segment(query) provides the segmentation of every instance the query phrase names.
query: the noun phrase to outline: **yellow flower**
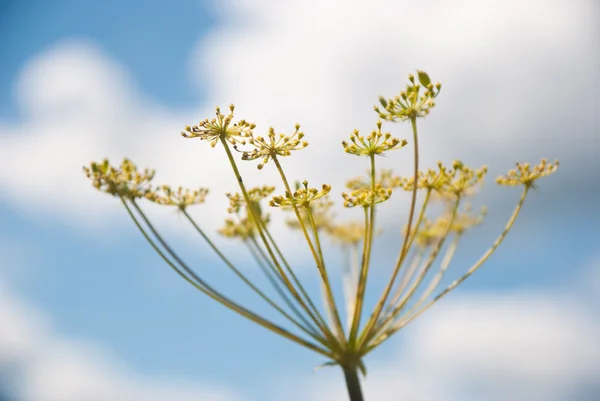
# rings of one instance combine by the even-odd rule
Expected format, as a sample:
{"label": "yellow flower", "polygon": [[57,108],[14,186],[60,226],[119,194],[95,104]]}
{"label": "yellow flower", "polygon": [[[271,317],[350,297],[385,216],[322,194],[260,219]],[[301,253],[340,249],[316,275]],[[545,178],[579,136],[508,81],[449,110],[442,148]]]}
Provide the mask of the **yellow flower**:
{"label": "yellow flower", "polygon": [[259,136],[255,137],[251,135],[248,141],[249,144],[256,148],[249,152],[244,151],[242,157],[243,160],[253,160],[263,158],[262,162],[257,167],[259,170],[263,168],[266,163],[274,156],[289,156],[292,150],[299,150],[308,146],[308,142],[302,141],[305,133],[299,132],[300,124],[295,124],[295,131],[290,137],[283,134],[277,135],[272,127],[269,130],[268,139]]}
{"label": "yellow flower", "polygon": [[[259,201],[266,198],[268,196],[275,190],[275,186],[264,186],[260,187],[255,187],[248,190],[247,192],[249,199],[254,205],[258,205]],[[241,207],[246,207],[246,201],[244,196],[238,193],[230,194],[232,193],[226,193],[227,198],[228,197],[230,204],[229,208],[227,209],[228,213],[238,213]]]}
{"label": "yellow flower", "polygon": [[344,198],[344,206],[350,208],[358,206],[367,207],[371,206],[374,204],[382,203],[390,198],[392,194],[392,189],[382,187],[381,184],[376,184],[374,192],[369,188],[358,189],[351,192],[350,194],[342,193],[342,197]]}
{"label": "yellow flower", "polygon": [[154,176],[154,170],[145,169],[142,173],[138,171],[136,166],[129,159],[124,159],[119,169],[110,165],[107,158],[101,163],[91,162],[89,167],[83,167],[85,175],[92,180],[93,186],[103,192],[116,196],[120,196],[124,198],[132,199],[144,197],[150,190],[150,182]]}
{"label": "yellow flower", "polygon": [[[378,172],[379,176],[376,180],[376,185],[379,185],[384,188],[388,188],[392,189],[402,185],[402,181],[401,178],[393,175],[392,170],[388,169],[383,169]],[[367,178],[363,177],[355,178],[346,182],[346,187],[351,190],[362,189],[368,189],[371,187],[370,176],[370,172],[367,173]]]}
{"label": "yellow flower", "polygon": [[530,163],[517,163],[516,168],[509,171],[505,176],[501,176],[496,179],[497,183],[501,185],[511,186],[524,185],[527,187],[535,187],[535,181],[540,178],[554,173],[558,168],[560,163],[556,160],[552,163],[548,163],[547,159],[542,158],[540,163],[531,169]]}
{"label": "yellow flower", "polygon": [[200,188],[196,190],[185,189],[180,186],[177,190],[173,190],[169,185],[164,185],[152,191],[149,191],[145,196],[148,200],[161,205],[173,205],[178,207],[179,209],[184,210],[187,206],[204,203],[209,190],[205,188]]}
{"label": "yellow flower", "polygon": [[[380,96],[379,100],[384,109],[380,110],[376,105],[374,109],[382,119],[389,121],[402,121],[425,117],[435,105],[434,100],[438,95],[441,89],[441,83],[432,84],[428,74],[422,71],[418,71],[419,84],[415,83],[414,75],[410,74],[408,77],[410,82],[407,86],[406,90],[401,92],[399,95],[391,99],[386,99]],[[426,89],[421,93],[422,88]]]}
{"label": "yellow flower", "polygon": [[232,124],[235,106],[233,104],[229,106],[230,112],[227,116],[222,115],[219,107],[216,108],[216,117],[211,120],[206,119],[195,126],[186,126],[182,132],[182,136],[186,138],[198,138],[208,141],[213,148],[221,138],[225,139],[233,145],[246,143],[246,139],[251,135],[252,131],[255,127],[255,124],[242,120]]}
{"label": "yellow flower", "polygon": [[350,154],[368,156],[381,155],[386,151],[400,148],[406,145],[408,141],[393,138],[389,132],[385,134],[381,132],[382,123],[378,120],[377,125],[377,129],[372,131],[371,134],[366,137],[360,136],[358,130],[354,130],[350,137],[351,143],[349,144],[345,141],[341,142],[345,151]]}
{"label": "yellow flower", "polygon": [[320,198],[323,197],[329,193],[331,189],[331,185],[323,184],[321,191],[315,188],[309,188],[307,180],[302,183],[304,188],[299,188],[293,193],[286,191],[285,196],[277,196],[273,197],[269,204],[273,207],[291,206],[295,206],[299,208],[309,208],[311,203]]}

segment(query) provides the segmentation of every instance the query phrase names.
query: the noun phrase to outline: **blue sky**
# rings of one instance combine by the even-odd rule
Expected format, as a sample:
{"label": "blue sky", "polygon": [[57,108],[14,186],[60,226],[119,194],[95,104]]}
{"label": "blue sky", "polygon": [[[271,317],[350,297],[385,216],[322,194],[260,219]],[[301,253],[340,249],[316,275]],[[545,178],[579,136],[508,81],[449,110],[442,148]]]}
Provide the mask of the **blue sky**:
{"label": "blue sky", "polygon": [[[212,188],[208,203],[193,212],[213,233],[225,216],[225,192],[235,190],[234,180],[219,149],[178,137],[182,127],[213,115],[214,106],[236,103],[240,116],[256,121],[259,130],[290,131],[299,120],[311,146],[283,164],[291,176],[340,188],[344,180],[363,173],[367,166],[345,154],[339,144],[354,129],[371,130],[376,119],[371,107],[379,94],[391,96],[404,84],[407,73],[421,67],[445,84],[436,107],[421,125],[424,164],[461,157],[470,165],[489,164],[491,176],[480,198],[491,209],[486,223],[465,240],[451,270],[456,278],[495,240],[518,197],[518,191],[496,188],[492,179],[519,160],[561,159],[561,168],[530,197],[514,230],[489,263],[459,289],[368,357],[367,399],[375,401],[406,399],[417,400],[478,400],[496,393],[499,399],[591,401],[600,391],[591,379],[600,373],[600,349],[592,339],[600,332],[599,310],[598,192],[593,166],[599,141],[597,109],[599,82],[597,5],[593,2],[462,2],[454,7],[437,2],[426,5],[380,1],[368,7],[339,1],[271,2],[258,0],[211,3],[184,1],[166,6],[162,2],[10,1],[0,4],[0,218],[0,372],[9,378],[15,395],[26,401],[127,399],[195,399],[207,393],[210,400],[345,399],[341,374],[333,369],[311,373],[323,360],[224,309],[183,283],[153,253],[115,200],[95,192],[79,170],[92,159],[130,157],[140,165],[157,168],[157,180]],[[175,213],[151,209],[160,227],[205,276],[252,307],[262,308],[198,241]],[[399,196],[380,210],[387,236],[382,237],[368,301],[372,303],[386,276],[386,262],[394,258],[396,234],[405,220],[408,198]],[[296,235],[277,231],[306,283],[317,283]],[[245,179],[259,183],[275,182],[275,171],[244,166]],[[402,174],[410,170],[409,151],[380,162]],[[219,240],[226,250],[253,277],[257,277],[238,246]],[[400,138],[410,136],[407,125],[387,127]],[[334,263],[342,262],[335,247],[327,247]]]}

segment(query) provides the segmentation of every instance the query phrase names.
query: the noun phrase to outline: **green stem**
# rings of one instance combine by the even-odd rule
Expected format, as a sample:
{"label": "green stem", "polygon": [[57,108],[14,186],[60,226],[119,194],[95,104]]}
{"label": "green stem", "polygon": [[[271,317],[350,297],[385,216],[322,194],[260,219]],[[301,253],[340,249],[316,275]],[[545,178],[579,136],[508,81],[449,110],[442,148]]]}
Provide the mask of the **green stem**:
{"label": "green stem", "polygon": [[[246,246],[259,267],[280,297],[283,299],[286,304],[298,318],[298,319],[304,323],[307,328],[315,335],[317,335],[317,330],[313,323],[308,321],[296,306],[292,303],[290,299],[281,287],[280,283],[277,282],[276,278],[281,279],[274,269],[271,262],[266,257],[256,242],[256,240],[252,238],[252,240],[245,239],[243,241]],[[255,246],[258,249],[254,249]]]}
{"label": "green stem", "polygon": [[358,373],[358,369],[355,367],[342,367],[343,370],[350,401],[364,401]]}
{"label": "green stem", "polygon": [[[375,155],[370,155],[371,173],[371,202],[368,219],[366,217],[366,233],[364,250],[361,269],[358,282],[358,287],[356,296],[356,300],[352,324],[349,336],[349,342],[354,345],[358,334],[363,306],[367,282],[372,246],[374,232],[375,206],[375,181],[376,177],[375,170]],[[365,208],[365,218],[367,212]]]}
{"label": "green stem", "polygon": [[[274,241],[268,233],[251,201],[236,163],[227,142],[225,138],[220,138],[221,142],[226,152],[227,156],[247,205],[250,215],[255,223],[258,233],[267,251],[286,287],[290,293],[318,326],[322,332],[332,343],[332,348],[340,350],[340,346],[339,342],[333,335],[329,329],[308,295],[285,259]],[[298,289],[294,286],[282,268],[269,242],[269,239],[282,260],[292,279],[298,287]],[[298,292],[299,289],[303,296],[303,298]]]}
{"label": "green stem", "polygon": [[379,320],[379,317],[383,309],[385,303],[391,291],[401,266],[408,252],[408,244],[411,232],[416,203],[419,166],[419,160],[418,137],[416,121],[416,117],[411,117],[411,124],[413,133],[414,149],[414,186],[413,190],[406,235],[405,236],[401,252],[393,273],[385,290],[378,302],[373,313],[370,318],[360,336],[359,341],[359,348],[366,344],[366,338],[370,336],[371,332]]}
{"label": "green stem", "polygon": [[290,332],[236,303],[227,297],[221,294],[201,279],[175,256],[173,252],[166,244],[150,224],[148,220],[133,200],[131,201],[134,206],[140,213],[143,219],[161,244],[167,251],[177,262],[182,264],[183,269],[190,274],[197,282],[194,281],[183,272],[162,252],[158,246],[150,237],[136,218],[124,199],[121,196],[121,200],[129,215],[146,240],[165,262],[179,275],[190,284],[214,300],[252,321],[269,330],[303,346],[329,358],[333,358],[333,354],[329,351],[318,346]]}
{"label": "green stem", "polygon": [[229,268],[247,285],[266,302],[296,326],[319,342],[324,340],[320,337],[315,335],[310,329],[306,327],[291,316],[275,303],[272,299],[267,296],[238,269],[231,263],[190,216],[185,209],[181,209],[181,211],[195,229],[202,237],[225,264]]}
{"label": "green stem", "polygon": [[388,330],[380,336],[381,338],[376,340],[366,348],[363,355],[369,352],[384,340],[398,331],[431,307],[435,303],[450,292],[477,270],[494,252],[502,242],[512,227],[518,216],[526,198],[529,187],[525,186],[524,190],[519,201],[503,231],[492,245],[476,263],[470,267],[466,273],[443,290],[424,306],[406,318],[399,324]]}

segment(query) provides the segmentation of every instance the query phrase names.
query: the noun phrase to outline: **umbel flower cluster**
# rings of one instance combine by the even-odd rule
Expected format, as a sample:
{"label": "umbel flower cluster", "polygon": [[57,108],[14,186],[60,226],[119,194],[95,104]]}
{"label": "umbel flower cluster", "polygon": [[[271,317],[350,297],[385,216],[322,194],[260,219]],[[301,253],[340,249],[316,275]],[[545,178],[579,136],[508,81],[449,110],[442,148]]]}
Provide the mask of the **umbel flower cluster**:
{"label": "umbel flower cluster", "polygon": [[[339,200],[348,208],[362,208],[358,221],[338,222],[334,219],[330,184],[312,186],[306,181],[291,186],[282,166],[282,159],[309,146],[297,123],[291,135],[278,134],[271,127],[265,137],[254,134],[255,125],[245,120],[235,121],[233,104],[225,116],[218,107],[215,118],[184,128],[181,136],[207,141],[211,147],[219,147],[228,159],[239,187],[237,193],[227,193],[229,216],[219,234],[242,242],[278,297],[266,295],[271,292],[255,284],[219,250],[209,235],[188,213],[188,206],[204,203],[209,189],[173,189],[167,185],[153,186],[154,171],[137,169],[127,158],[117,167],[106,161],[92,163],[83,170],[98,190],[119,198],[135,225],[166,264],[191,285],[216,301],[254,322],[327,358],[325,365],[337,365],[342,367],[351,401],[363,400],[358,372],[367,373],[363,361],[366,355],[429,308],[483,265],[496,250],[513,226],[527,196],[539,179],[556,171],[559,163],[543,160],[537,165],[521,163],[497,180],[498,185],[522,187],[522,193],[511,216],[494,243],[450,285],[439,288],[464,233],[482,223],[486,210],[474,211],[467,200],[482,186],[488,167],[472,168],[458,160],[447,165],[439,162],[435,168],[420,169],[417,121],[429,115],[441,90],[441,83],[433,84],[426,72],[418,71],[417,76],[409,75],[407,88],[391,99],[381,97],[375,111],[380,119],[371,133],[363,135],[356,129],[342,145],[347,154],[367,159],[369,167],[367,176],[349,180]],[[153,225],[143,210],[142,200],[176,207],[226,266],[259,297],[279,314],[285,323],[276,323],[213,287],[179,256]],[[374,239],[380,233],[376,226],[376,210],[381,203],[390,201],[394,193],[405,191],[410,199],[407,223],[402,229],[395,262],[390,267],[391,274],[373,309],[365,311],[365,296],[371,265]],[[270,229],[270,216],[265,207],[282,210],[289,215],[289,227],[300,231],[318,274],[323,301],[320,308],[285,256]],[[383,131],[383,123],[410,122],[414,169],[408,176],[395,176],[391,170],[379,170],[376,164],[377,156],[407,157],[397,153],[410,142]],[[241,161],[258,161],[258,169],[264,169],[270,162],[279,174],[282,191],[275,192],[275,186],[247,187],[242,179],[236,153],[241,153]],[[323,241],[325,237],[340,245],[349,256],[347,265],[342,266],[343,298],[334,295],[331,269],[325,262]],[[435,203],[441,203],[443,207],[430,207]]]}

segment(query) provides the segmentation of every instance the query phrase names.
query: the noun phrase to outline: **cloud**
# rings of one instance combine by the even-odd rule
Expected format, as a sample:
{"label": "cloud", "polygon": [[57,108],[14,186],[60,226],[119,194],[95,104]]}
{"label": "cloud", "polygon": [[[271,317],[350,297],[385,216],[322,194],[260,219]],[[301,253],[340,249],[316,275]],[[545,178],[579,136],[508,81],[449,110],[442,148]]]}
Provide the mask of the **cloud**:
{"label": "cloud", "polygon": [[[402,339],[401,346],[387,353],[387,361],[375,360],[369,363],[369,374],[363,384],[366,399],[377,401],[457,401],[477,400],[580,401],[596,399],[600,393],[596,378],[600,373],[600,346],[597,339],[600,334],[600,315],[579,298],[565,292],[554,289],[545,292],[522,291],[491,293],[473,293],[446,300],[403,331],[394,341]],[[318,379],[312,378],[312,390],[306,395],[306,399],[323,400],[346,400],[345,390],[340,372],[328,373],[324,371]]]}
{"label": "cloud", "polygon": [[231,401],[240,399],[231,389],[211,383],[194,383],[178,378],[142,376],[134,371],[109,351],[98,344],[59,336],[53,331],[50,319],[42,312],[10,292],[6,284],[0,282],[0,372],[10,372],[17,385],[13,385],[15,392],[25,400],[48,401],[100,401],[111,400],[120,401],[139,400],[160,401],[175,400],[190,401],[194,400]]}
{"label": "cloud", "polygon": [[[136,88],[129,73],[89,42],[74,40],[59,43],[29,60],[18,79],[16,96],[24,119],[17,124],[0,124],[0,182],[5,202],[38,217],[51,215],[82,227],[110,225],[119,206],[91,190],[79,168],[90,160],[109,156],[116,161],[126,155],[141,164],[157,168],[159,181],[211,187],[213,194],[207,209],[224,210],[222,193],[236,188],[223,153],[177,137],[182,126],[212,115],[212,107],[236,102],[240,116],[256,120],[262,133],[272,124],[279,132],[290,132],[296,120],[301,122],[311,146],[283,162],[291,179],[307,179],[316,185],[329,181],[337,192],[348,177],[364,173],[367,165],[342,152],[340,143],[355,127],[368,132],[376,119],[371,107],[379,94],[393,96],[405,83],[407,73],[419,67],[429,71],[434,79],[444,80],[444,89],[432,116],[420,125],[424,164],[461,157],[474,164],[491,163],[493,175],[510,167],[515,160],[559,157],[563,162],[562,172],[544,184],[549,193],[544,208],[575,201],[572,191],[563,191],[565,183],[595,197],[599,194],[589,188],[587,174],[577,174],[593,161],[593,141],[597,140],[592,107],[598,76],[598,60],[592,57],[597,30],[594,2],[540,1],[529,2],[505,1],[485,5],[470,0],[452,6],[438,0],[425,5],[390,1],[371,2],[368,6],[339,0],[295,2],[229,1],[214,3],[223,23],[202,39],[192,56],[191,66],[208,86],[204,104],[187,110],[172,110],[149,100]],[[380,163],[404,172],[409,171],[410,151],[405,148]],[[277,180],[277,173],[269,168],[260,174],[246,164],[245,179],[258,184]],[[219,224],[224,212],[205,215],[207,226],[214,227]],[[410,137],[408,126],[390,126],[399,137]]]}

